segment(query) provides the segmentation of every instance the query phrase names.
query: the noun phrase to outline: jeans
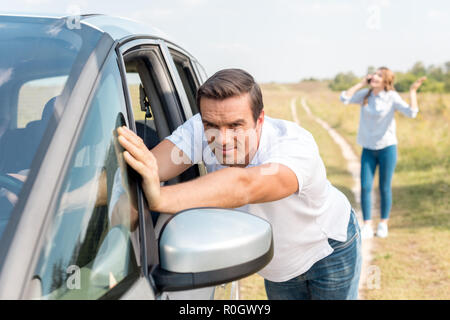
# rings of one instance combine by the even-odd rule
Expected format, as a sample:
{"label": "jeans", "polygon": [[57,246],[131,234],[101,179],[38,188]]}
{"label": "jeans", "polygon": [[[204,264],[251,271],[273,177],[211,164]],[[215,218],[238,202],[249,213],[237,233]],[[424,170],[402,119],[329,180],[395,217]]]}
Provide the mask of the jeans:
{"label": "jeans", "polygon": [[395,144],[379,150],[372,150],[363,148],[361,160],[361,204],[364,221],[371,220],[371,194],[374,176],[377,165],[379,166],[379,177],[380,201],[381,219],[388,219],[392,204],[392,196],[391,183],[397,159],[397,148]]}
{"label": "jeans", "polygon": [[264,281],[267,295],[270,300],[353,300],[358,298],[358,288],[362,262],[360,230],[356,216],[352,208],[347,231],[347,239],[344,243],[332,239],[328,239],[329,244],[334,250],[330,255],[318,261],[306,272],[285,282],[274,282],[267,280]]}

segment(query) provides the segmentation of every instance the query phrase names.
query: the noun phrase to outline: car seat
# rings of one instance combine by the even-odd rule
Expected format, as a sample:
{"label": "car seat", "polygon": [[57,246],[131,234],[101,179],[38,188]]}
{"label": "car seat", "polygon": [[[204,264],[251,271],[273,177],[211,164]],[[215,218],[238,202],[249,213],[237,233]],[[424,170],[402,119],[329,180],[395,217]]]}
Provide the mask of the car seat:
{"label": "car seat", "polygon": [[0,172],[5,173],[9,173],[18,172],[24,169],[29,169],[34,156],[40,143],[48,123],[54,110],[54,105],[57,97],[53,97],[46,104],[43,110],[42,115],[40,120],[32,121],[27,124],[25,128],[17,128],[7,130],[0,139],[0,152],[2,156],[0,160]]}

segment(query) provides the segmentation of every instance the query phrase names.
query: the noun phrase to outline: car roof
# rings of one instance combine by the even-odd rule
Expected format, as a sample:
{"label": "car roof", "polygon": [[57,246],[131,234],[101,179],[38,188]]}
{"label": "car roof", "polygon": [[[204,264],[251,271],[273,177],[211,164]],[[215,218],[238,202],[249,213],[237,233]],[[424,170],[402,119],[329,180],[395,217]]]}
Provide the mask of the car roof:
{"label": "car roof", "polygon": [[[181,48],[187,53],[183,46],[181,46],[179,41],[177,41],[172,37],[161,30],[153,26],[128,19],[129,18],[118,17],[92,13],[93,14],[84,14],[80,15],[80,21],[81,23],[111,36],[116,42],[126,38],[134,36],[147,36],[165,40]],[[24,17],[53,20],[54,19],[62,19],[72,17],[65,14],[47,14],[25,13],[6,13],[0,12],[0,16],[11,16]]]}

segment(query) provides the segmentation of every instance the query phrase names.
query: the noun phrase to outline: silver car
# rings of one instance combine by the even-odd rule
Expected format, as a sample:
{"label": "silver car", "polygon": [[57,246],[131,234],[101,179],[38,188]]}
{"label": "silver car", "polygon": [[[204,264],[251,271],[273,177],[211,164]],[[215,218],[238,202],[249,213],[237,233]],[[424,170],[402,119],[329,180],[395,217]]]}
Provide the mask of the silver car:
{"label": "silver car", "polygon": [[[116,128],[125,125],[142,137],[149,150],[199,110],[195,100],[196,89],[207,77],[196,59],[159,30],[127,20],[100,15],[86,15],[75,17],[3,15],[0,21],[0,299],[210,299],[218,296],[217,288],[228,291],[226,298],[236,298],[237,280],[263,268],[273,256],[271,225],[262,219],[241,211],[217,208],[194,208],[172,215],[150,211],[142,192],[139,177],[123,160],[121,147],[117,140]],[[199,163],[165,184],[179,183],[206,174],[205,167]]]}

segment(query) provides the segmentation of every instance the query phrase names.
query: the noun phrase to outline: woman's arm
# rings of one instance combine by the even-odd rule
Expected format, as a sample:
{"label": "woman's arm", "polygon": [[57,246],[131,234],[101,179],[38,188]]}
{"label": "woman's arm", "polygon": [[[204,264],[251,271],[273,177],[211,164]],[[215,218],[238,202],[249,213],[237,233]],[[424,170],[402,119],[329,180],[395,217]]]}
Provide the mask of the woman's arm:
{"label": "woman's arm", "polygon": [[426,79],[426,77],[421,77],[412,84],[410,88],[410,104],[411,108],[415,110],[418,109],[417,96],[417,91],[418,89]]}
{"label": "woman's arm", "polygon": [[359,90],[365,87],[368,83],[368,79],[366,76],[365,78],[355,85],[348,89],[344,91],[346,96],[349,98],[350,98]]}
{"label": "woman's arm", "polygon": [[396,110],[399,111],[409,118],[415,118],[419,110],[418,108],[417,95],[417,90],[420,86],[426,79],[426,77],[422,77],[413,83],[410,88],[410,104],[403,100],[399,94],[395,91],[393,105]]}
{"label": "woman's arm", "polygon": [[363,88],[368,85],[368,79],[372,76],[370,75],[369,75],[362,79],[359,83],[346,90],[341,92],[340,100],[346,104],[353,103],[361,104],[363,102],[364,98],[367,94],[368,90],[360,90]]}

